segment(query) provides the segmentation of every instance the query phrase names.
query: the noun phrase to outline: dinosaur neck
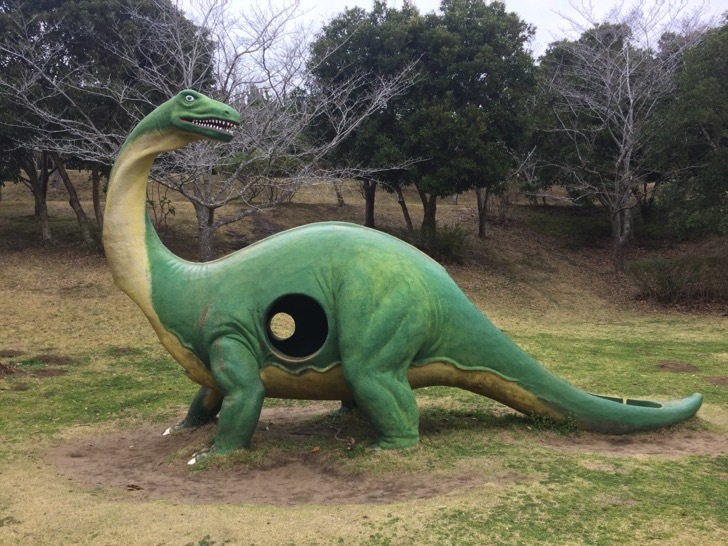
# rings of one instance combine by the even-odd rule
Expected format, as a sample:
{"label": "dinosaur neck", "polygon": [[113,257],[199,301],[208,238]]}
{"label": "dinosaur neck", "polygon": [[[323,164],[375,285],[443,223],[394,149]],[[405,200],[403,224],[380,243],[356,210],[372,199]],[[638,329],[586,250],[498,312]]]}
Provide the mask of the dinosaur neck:
{"label": "dinosaur neck", "polygon": [[191,379],[210,388],[216,388],[210,372],[189,349],[181,344],[179,339],[163,325],[154,307],[152,297],[152,279],[154,272],[150,264],[150,256],[163,253],[169,261],[176,258],[162,244],[147,221],[146,202],[146,192],[148,176],[154,160],[160,153],[179,148],[196,139],[172,133],[148,132],[137,136],[133,133],[123,146],[111,174],[107,194],[103,235],[105,253],[115,282],[140,308],[147,317],[158,336],[169,352],[183,367]]}
{"label": "dinosaur neck", "polygon": [[154,160],[160,153],[178,148],[190,141],[174,134],[154,132],[146,133],[136,137],[132,134],[123,147],[111,173],[106,202],[103,236],[105,253],[115,282],[142,310],[149,318],[156,317],[151,302],[151,272],[148,258],[151,244],[162,245],[156,237],[147,237],[147,198],[146,194],[148,177]]}

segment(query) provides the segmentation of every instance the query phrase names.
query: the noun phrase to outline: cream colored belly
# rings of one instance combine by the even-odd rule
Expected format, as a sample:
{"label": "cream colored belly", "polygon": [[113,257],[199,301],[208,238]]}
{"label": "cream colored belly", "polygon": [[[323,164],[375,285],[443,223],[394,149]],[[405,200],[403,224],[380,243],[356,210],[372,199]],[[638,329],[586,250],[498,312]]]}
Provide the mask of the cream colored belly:
{"label": "cream colored belly", "polygon": [[[339,400],[352,399],[353,395],[344,380],[341,364],[323,372],[311,369],[299,374],[291,374],[275,366],[269,366],[262,369],[261,378],[266,391],[266,396],[279,398],[321,400]],[[436,385],[447,385],[456,386],[458,377],[465,373],[450,364],[437,362],[410,367],[407,374],[408,380],[413,389]]]}

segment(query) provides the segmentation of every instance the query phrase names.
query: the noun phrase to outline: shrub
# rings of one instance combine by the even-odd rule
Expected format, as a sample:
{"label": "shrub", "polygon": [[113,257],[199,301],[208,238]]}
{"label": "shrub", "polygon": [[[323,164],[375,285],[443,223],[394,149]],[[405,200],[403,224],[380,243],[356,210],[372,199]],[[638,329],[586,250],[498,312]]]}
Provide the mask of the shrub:
{"label": "shrub", "polygon": [[709,301],[728,300],[728,260],[724,257],[679,257],[681,258],[647,260],[629,263],[626,270],[636,279],[642,297],[655,300],[664,303],[692,303]]}
{"label": "shrub", "polygon": [[419,232],[408,232],[393,230],[390,233],[414,246],[427,254],[438,262],[449,263],[462,263],[469,247],[468,240],[469,234],[467,230],[459,224],[451,225],[444,224],[438,227],[436,233],[431,237],[425,237]]}
{"label": "shrub", "polygon": [[434,259],[441,262],[454,262],[459,263],[463,261],[468,247],[468,231],[459,224],[449,225],[446,224],[439,227],[433,237],[424,240],[424,251]]}

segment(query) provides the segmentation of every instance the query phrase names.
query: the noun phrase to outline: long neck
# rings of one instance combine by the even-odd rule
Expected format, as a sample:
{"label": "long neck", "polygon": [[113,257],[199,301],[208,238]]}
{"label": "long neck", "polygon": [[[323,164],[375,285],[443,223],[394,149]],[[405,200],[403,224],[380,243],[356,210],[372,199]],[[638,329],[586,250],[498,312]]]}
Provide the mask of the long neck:
{"label": "long neck", "polygon": [[146,194],[148,176],[154,160],[160,153],[178,148],[188,143],[189,139],[173,133],[152,132],[135,137],[133,133],[123,147],[111,173],[106,202],[103,236],[105,253],[115,282],[142,310],[149,318],[156,317],[151,302],[151,272],[149,267],[146,210],[147,199]]}
{"label": "long neck", "polygon": [[111,173],[108,192],[106,196],[106,210],[104,214],[104,249],[115,282],[142,310],[149,318],[153,313],[150,293],[151,281],[148,255],[147,220],[147,180],[155,158],[161,153],[179,148],[190,142],[189,138],[172,133],[150,132],[136,137],[133,133],[124,145]]}
{"label": "long neck", "polygon": [[[156,236],[149,237],[146,208],[146,192],[148,176],[154,160],[160,153],[180,148],[195,139],[184,135],[154,132],[136,136],[133,132],[123,147],[112,171],[107,194],[103,235],[105,253],[115,282],[144,312],[161,341],[174,358],[181,364],[191,379],[210,388],[217,388],[209,371],[193,352],[181,344],[180,340],[163,325],[153,305],[152,294],[152,271],[149,258],[151,252],[166,252],[171,259],[171,254],[163,246]],[[153,249],[149,245],[159,245]]]}

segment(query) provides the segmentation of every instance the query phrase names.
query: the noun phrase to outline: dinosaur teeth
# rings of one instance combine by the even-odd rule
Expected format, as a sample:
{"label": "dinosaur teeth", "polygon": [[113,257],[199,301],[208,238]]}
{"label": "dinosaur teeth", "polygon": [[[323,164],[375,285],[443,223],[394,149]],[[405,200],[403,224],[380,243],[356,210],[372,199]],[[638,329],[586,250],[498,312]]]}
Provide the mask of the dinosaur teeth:
{"label": "dinosaur teeth", "polygon": [[220,119],[214,118],[206,118],[204,119],[184,119],[184,121],[188,122],[201,127],[218,131],[232,134],[236,126],[235,123]]}

